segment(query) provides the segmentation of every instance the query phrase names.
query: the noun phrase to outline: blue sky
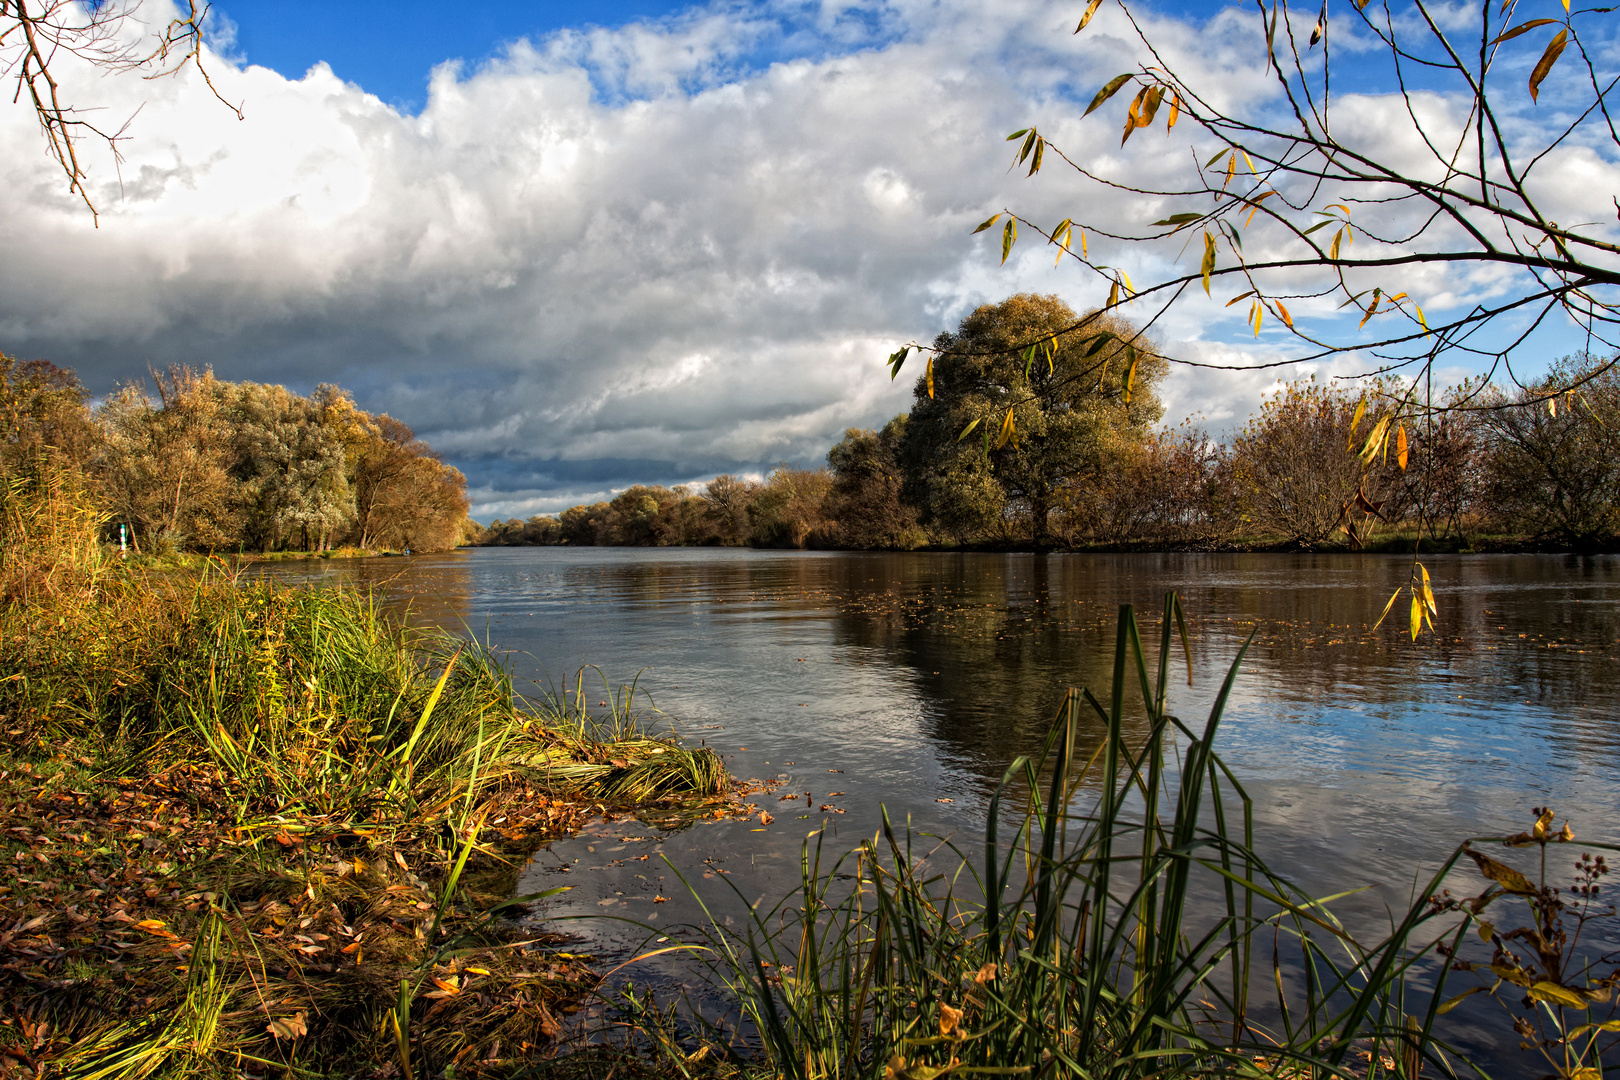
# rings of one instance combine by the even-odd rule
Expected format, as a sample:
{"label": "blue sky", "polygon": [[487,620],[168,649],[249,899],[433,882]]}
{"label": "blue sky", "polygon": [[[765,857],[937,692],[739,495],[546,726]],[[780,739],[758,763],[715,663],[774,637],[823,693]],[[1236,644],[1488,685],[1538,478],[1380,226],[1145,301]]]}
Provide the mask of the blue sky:
{"label": "blue sky", "polygon": [[355,83],[406,112],[417,113],[425,101],[430,70],[444,61],[458,59],[475,66],[498,54],[505,45],[524,36],[537,39],[559,30],[590,27],[617,28],[638,20],[653,20],[684,10],[688,5],[660,0],[576,0],[572,2],[495,0],[474,4],[449,4],[419,0],[351,0],[338,4],[317,0],[223,0],[213,10],[234,23],[238,50],[249,62],[263,65],[296,80],[317,62],[326,62],[340,78]]}
{"label": "blue sky", "polygon": [[[707,4],[538,4],[315,3],[224,0],[209,73],[240,119],[191,70],[156,82],[61,66],[64,87],[89,115],[129,123],[119,162],[85,144],[99,223],[64,188],[26,108],[0,109],[0,352],[73,366],[95,394],[173,363],[213,367],[220,377],[281,383],[303,393],[324,382],[348,387],[363,407],[401,417],[468,474],[479,519],[523,517],[605,497],[633,483],[701,484],[719,473],[763,474],[780,462],[817,463],[847,427],[876,427],[910,405],[910,374],[891,383],[882,360],[903,341],[929,341],[978,305],[1021,291],[1056,293],[1079,311],[1104,302],[1108,285],[1026,242],[1001,266],[994,235],[970,235],[987,214],[1010,207],[1048,225],[1070,216],[1129,225],[1163,217],[1162,200],[1092,187],[1054,165],[1033,181],[1010,169],[1005,133],[1035,122],[1079,161],[1122,178],[1172,186],[1211,151],[1188,126],[1117,141],[1124,98],[1082,119],[1089,95],[1134,59],[1130,27],[1110,1],[1078,38],[1079,0],[725,0]],[[1189,3],[1135,7],[1168,58],[1235,109],[1266,109],[1276,94],[1257,58],[1253,9]],[[1171,355],[1245,366],[1299,353],[1274,319],[1255,336],[1238,308],[1196,292],[1154,327]],[[1238,427],[1277,384],[1278,372],[1175,369],[1159,390],[1170,424],[1194,415],[1218,433]],[[1599,148],[1548,164],[1548,197],[1561,221],[1613,220],[1606,193],[1620,188],[1612,151]],[[1435,315],[1513,287],[1501,274],[1434,270],[1398,283]],[[1339,130],[1393,156],[1412,153],[1387,99],[1341,99]],[[1146,282],[1187,269],[1180,243],[1121,245],[1095,234],[1090,253]],[[1343,69],[1370,86],[1373,69],[1338,30]],[[1295,321],[1344,328],[1332,306],[1295,305]],[[1325,378],[1366,368],[1346,356],[1296,369]],[[1508,119],[1541,124],[1556,111],[1557,74],[1536,109]],[[1540,351],[1550,357],[1575,345],[1560,323]],[[141,17],[161,26],[169,0],[143,0]],[[1425,102],[1444,122],[1448,98]]]}

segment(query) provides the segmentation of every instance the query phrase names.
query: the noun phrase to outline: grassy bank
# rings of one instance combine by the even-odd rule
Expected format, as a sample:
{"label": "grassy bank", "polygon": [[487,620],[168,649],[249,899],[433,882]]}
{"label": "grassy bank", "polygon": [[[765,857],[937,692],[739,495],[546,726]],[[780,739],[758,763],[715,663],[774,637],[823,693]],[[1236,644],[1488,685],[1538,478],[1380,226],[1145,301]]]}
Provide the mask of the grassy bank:
{"label": "grassy bank", "polygon": [[13,497],[5,512],[0,657],[0,859],[10,872],[0,894],[0,1074],[43,1068],[62,1076],[506,1074],[544,1054],[597,976],[545,934],[521,939],[503,918],[522,860],[543,840],[576,827],[584,813],[726,814],[729,781],[716,755],[639,732],[624,693],[604,713],[588,708],[585,685],[538,703],[516,699],[508,672],[484,645],[386,619],[364,595],[342,590],[288,590],[220,574],[145,573],[100,556],[91,515],[73,516],[74,492],[60,487]]}

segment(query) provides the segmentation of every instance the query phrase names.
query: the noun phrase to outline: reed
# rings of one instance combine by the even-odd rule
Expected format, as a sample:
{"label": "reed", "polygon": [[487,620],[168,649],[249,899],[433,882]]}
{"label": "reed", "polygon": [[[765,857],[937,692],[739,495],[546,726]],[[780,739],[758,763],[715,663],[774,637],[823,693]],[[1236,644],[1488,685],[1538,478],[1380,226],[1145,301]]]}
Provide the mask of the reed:
{"label": "reed", "polygon": [[[759,1040],[753,1051],[767,1073],[799,1080],[930,1080],[948,1073],[1134,1078],[1204,1075],[1414,1077],[1423,1067],[1451,1073],[1454,1061],[1433,1031],[1448,969],[1429,964],[1420,994],[1411,979],[1443,940],[1419,943],[1420,929],[1438,915],[1434,904],[1417,903],[1382,940],[1363,945],[1338,924],[1326,901],[1310,898],[1268,867],[1255,850],[1251,799],[1214,745],[1242,657],[1240,649],[1202,726],[1189,726],[1165,710],[1171,658],[1187,637],[1178,600],[1166,601],[1157,657],[1147,656],[1132,609],[1121,609],[1111,684],[1102,700],[1085,689],[1067,693],[1041,756],[1013,761],[990,802],[981,855],[885,821],[878,834],[847,855],[830,856],[820,835],[804,846],[801,889],[772,910],[755,910],[746,933],[727,933],[716,920],[709,934],[718,972]],[[1427,898],[1455,864],[1455,855],[1428,884]],[[1256,1011],[1255,988],[1270,984],[1273,995]],[[1126,722],[1132,696],[1142,722]]]}

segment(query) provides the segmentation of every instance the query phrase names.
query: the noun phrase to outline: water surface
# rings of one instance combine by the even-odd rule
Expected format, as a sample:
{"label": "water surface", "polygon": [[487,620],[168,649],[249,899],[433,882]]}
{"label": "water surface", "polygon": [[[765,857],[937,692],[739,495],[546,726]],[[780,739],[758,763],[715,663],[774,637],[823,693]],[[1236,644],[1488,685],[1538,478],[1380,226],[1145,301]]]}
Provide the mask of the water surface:
{"label": "water surface", "polygon": [[1377,883],[1349,907],[1364,922],[1405,907],[1417,875],[1445,858],[1462,838],[1524,829],[1535,805],[1552,805],[1585,839],[1620,840],[1620,649],[1620,557],[1434,556],[1427,561],[1439,610],[1435,631],[1414,643],[1405,632],[1405,601],[1381,630],[1369,628],[1411,569],[1410,557],[1301,555],[1058,555],[779,553],[721,549],[507,548],[405,558],[277,564],[265,572],[296,581],[360,581],[429,618],[510,648],[519,678],[544,686],[594,664],[612,686],[635,680],[678,731],[723,753],[735,774],[781,782],[776,793],[753,800],[776,820],[706,823],[666,838],[632,822],[603,822],[536,855],[522,889],[575,886],[545,909],[548,917],[588,917],[574,925],[607,954],[628,956],[646,935],[612,914],[659,927],[697,918],[698,910],[659,852],[726,914],[727,878],[749,899],[775,900],[797,880],[800,841],[822,825],[840,851],[874,832],[883,805],[895,819],[972,844],[989,794],[1014,755],[1036,751],[1067,686],[1107,689],[1119,605],[1134,603],[1153,642],[1165,591],[1178,590],[1191,617],[1193,685],[1175,663],[1170,710],[1200,724],[1240,644],[1254,634],[1217,746],[1254,794],[1263,852],[1302,885],[1318,893]]}

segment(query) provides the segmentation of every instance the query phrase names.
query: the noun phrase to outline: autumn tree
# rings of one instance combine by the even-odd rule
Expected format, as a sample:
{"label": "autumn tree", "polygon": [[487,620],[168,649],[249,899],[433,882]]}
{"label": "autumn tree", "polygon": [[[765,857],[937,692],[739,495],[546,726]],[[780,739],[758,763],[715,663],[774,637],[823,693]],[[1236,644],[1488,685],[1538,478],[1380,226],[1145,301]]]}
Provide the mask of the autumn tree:
{"label": "autumn tree", "polygon": [[942,333],[933,343],[934,357],[915,384],[914,403],[899,450],[908,499],[921,510],[922,520],[964,537],[991,529],[1011,514],[1028,522],[1027,537],[1040,547],[1051,543],[1050,514],[1069,487],[1116,463],[1126,448],[1141,442],[1163,411],[1154,389],[1166,370],[1164,361],[1137,329],[1119,316],[1093,312],[1082,318],[1056,296],[1021,294],[971,312],[954,332]]}
{"label": "autumn tree", "polygon": [[[1495,518],[1507,527],[1541,538],[1584,547],[1612,540],[1620,531],[1620,374],[1612,365],[1581,358],[1567,358],[1554,366],[1543,380],[1512,393],[1490,387],[1485,400],[1502,407],[1479,413],[1487,505]],[[1549,397],[1549,389],[1577,387]]]}
{"label": "autumn tree", "polygon": [[729,474],[721,474],[707,484],[701,497],[706,505],[709,519],[721,543],[729,545],[742,545],[747,543],[751,528],[748,507],[757,495],[760,485]]}
{"label": "autumn tree", "polygon": [[823,507],[833,484],[833,475],[827,469],[799,469],[783,465],[773,471],[747,505],[750,528],[749,541],[754,547],[797,548],[825,546],[828,540],[828,526]]}
{"label": "autumn tree", "polygon": [[103,435],[95,463],[96,483],[113,517],[131,526],[137,546],[210,550],[239,546],[247,509],[247,495],[236,472],[239,451],[235,419],[231,413],[232,385],[216,379],[212,371],[175,367],[155,376],[155,398],[141,382],[122,385],[103,402],[95,417]]}
{"label": "autumn tree", "polygon": [[0,467],[8,474],[15,474],[23,465],[45,460],[76,470],[82,469],[90,459],[98,438],[87,409],[88,395],[74,372],[42,360],[24,361],[0,353]]}
{"label": "autumn tree", "polygon": [[836,546],[859,549],[889,549],[914,546],[918,539],[915,509],[902,500],[899,452],[909,418],[902,413],[878,431],[850,428],[827,456],[834,478],[822,512],[831,523],[832,539]]}

